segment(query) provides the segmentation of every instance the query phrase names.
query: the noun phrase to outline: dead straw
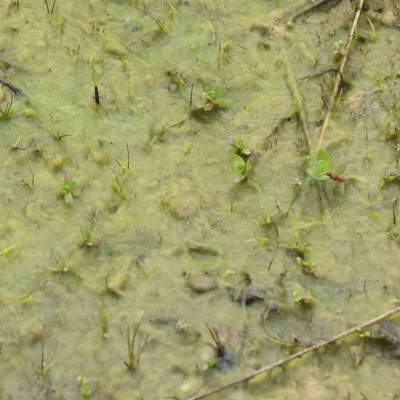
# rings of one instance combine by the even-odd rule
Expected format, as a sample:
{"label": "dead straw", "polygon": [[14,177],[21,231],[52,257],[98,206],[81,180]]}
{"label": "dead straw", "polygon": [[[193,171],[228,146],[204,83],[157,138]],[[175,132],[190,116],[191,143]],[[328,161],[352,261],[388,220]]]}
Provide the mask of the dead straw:
{"label": "dead straw", "polygon": [[397,307],[377,317],[362,323],[339,334],[327,340],[323,341],[287,357],[267,366],[265,366],[243,377],[241,377],[226,384],[203,393],[189,398],[186,400],[200,400],[234,386],[248,381],[257,376],[270,371],[278,367],[280,367],[298,358],[302,357],[308,353],[313,352],[323,347],[325,347],[341,339],[364,329],[400,312],[400,307]]}
{"label": "dead straw", "polygon": [[320,134],[317,146],[317,152],[321,150],[324,137],[329,125],[330,120],[331,116],[338,94],[343,75],[350,52],[351,47],[352,43],[363,6],[364,0],[360,0],[358,6],[358,7],[353,23],[348,40],[346,45],[346,49],[345,54],[341,63],[337,74],[334,89],[332,95],[329,101],[328,108]]}

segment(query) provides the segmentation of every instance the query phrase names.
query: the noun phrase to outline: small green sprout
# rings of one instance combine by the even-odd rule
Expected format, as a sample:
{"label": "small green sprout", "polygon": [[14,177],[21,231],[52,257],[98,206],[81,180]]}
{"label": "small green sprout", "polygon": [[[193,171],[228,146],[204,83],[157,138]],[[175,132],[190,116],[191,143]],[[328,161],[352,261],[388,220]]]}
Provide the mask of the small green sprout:
{"label": "small green sprout", "polygon": [[343,56],[345,53],[345,43],[341,40],[337,41],[335,41],[334,44],[335,50],[340,52]]}
{"label": "small green sprout", "polygon": [[29,295],[24,295],[20,298],[20,302],[22,306],[24,306],[34,301],[34,299],[32,295],[33,294],[27,294]]}
{"label": "small green sprout", "polygon": [[341,61],[341,60],[345,54],[346,44],[341,40],[339,40],[334,42],[334,47],[335,49],[332,55],[332,58],[333,62],[337,63]]}
{"label": "small green sprout", "polygon": [[171,29],[167,26],[163,24],[160,20],[151,16],[150,16],[153,20],[158,26],[158,28],[155,33],[158,35],[164,35],[169,33]]}
{"label": "small green sprout", "polygon": [[293,286],[292,293],[294,302],[298,305],[304,307],[312,307],[314,306],[316,302],[314,298],[309,291],[306,291],[300,284],[296,284]]}
{"label": "small green sprout", "polygon": [[192,107],[193,97],[193,84],[190,97],[189,110],[190,116],[201,121],[206,122],[211,121],[211,118],[216,116],[218,112],[227,109],[227,102],[223,99],[224,87],[220,85],[210,85],[208,84],[203,86],[202,99],[203,97],[204,101],[200,106]]}
{"label": "small green sprout", "polygon": [[76,187],[76,182],[72,180],[72,178],[71,174],[67,173],[64,178],[64,182],[63,183],[59,185],[59,194],[64,197],[65,203],[68,204],[72,204],[73,202],[73,192],[75,191]]}
{"label": "small green sprout", "polygon": [[81,226],[80,230],[83,240],[83,246],[91,247],[96,246],[96,244],[92,239],[92,235],[90,230],[86,228],[82,227]]}
{"label": "small green sprout", "polygon": [[216,360],[212,360],[206,363],[206,364],[204,368],[205,370],[209,370],[214,369],[218,366],[220,361],[217,358]]}
{"label": "small green sprout", "polygon": [[141,320],[136,327],[131,338],[129,325],[128,324],[127,331],[127,343],[129,359],[129,362],[123,361],[126,367],[129,371],[134,372],[137,368],[140,362],[140,358],[145,346],[148,339],[149,335],[147,335],[137,355],[135,353],[135,339],[139,329],[141,322]]}
{"label": "small green sprout", "polygon": [[113,170],[112,171],[113,173],[115,178],[115,182],[111,185],[112,190],[123,200],[127,199],[126,198],[125,194],[120,184],[117,176]]}
{"label": "small green sprout", "polygon": [[253,166],[253,164],[250,160],[250,158],[246,161],[240,156],[236,154],[232,154],[234,155],[231,155],[231,162],[232,166],[238,173],[238,177],[233,179],[233,182],[236,183],[242,182],[248,178],[251,170]]}
{"label": "small green sprout", "polygon": [[12,95],[10,102],[8,102],[5,106],[4,110],[0,109],[0,114],[1,112],[0,119],[1,120],[7,120],[11,118],[11,114],[10,114],[13,103],[13,97]]}
{"label": "small green sprout", "polygon": [[333,160],[328,152],[321,149],[317,154],[316,163],[313,165],[307,168],[307,174],[314,179],[319,181],[328,180],[330,179],[339,182],[343,182],[347,179],[339,174],[344,173],[345,167],[344,165],[334,168]]}
{"label": "small green sprout", "polygon": [[293,30],[295,26],[294,22],[293,21],[289,21],[285,24],[285,28],[288,30]]}
{"label": "small green sprout", "polygon": [[78,381],[80,382],[80,393],[83,398],[86,399],[90,398],[92,392],[85,377],[81,376],[83,377],[78,377]]}
{"label": "small green sprout", "polygon": [[236,150],[236,154],[240,155],[249,156],[251,155],[251,151],[245,148],[245,147],[244,143],[242,139],[235,140],[232,138],[231,137],[228,141],[229,144]]}
{"label": "small green sprout", "polygon": [[313,271],[311,270],[315,267],[315,263],[311,261],[308,261],[304,258],[299,256],[297,257],[296,258],[296,263],[301,267],[304,274],[309,275],[314,275]]}
{"label": "small green sprout", "polygon": [[174,92],[181,91],[187,86],[183,77],[182,74],[172,70],[167,70],[166,75],[169,79],[168,89],[170,92]]}
{"label": "small green sprout", "polygon": [[221,104],[220,103],[223,92],[223,87],[218,85],[205,85],[203,88],[203,97],[205,98],[206,102],[204,109],[206,111],[210,111],[216,108],[214,107],[219,108]]}
{"label": "small green sprout", "polygon": [[376,41],[377,38],[376,31],[373,24],[369,18],[367,18],[367,20],[371,28],[371,32],[369,37],[370,41]]}

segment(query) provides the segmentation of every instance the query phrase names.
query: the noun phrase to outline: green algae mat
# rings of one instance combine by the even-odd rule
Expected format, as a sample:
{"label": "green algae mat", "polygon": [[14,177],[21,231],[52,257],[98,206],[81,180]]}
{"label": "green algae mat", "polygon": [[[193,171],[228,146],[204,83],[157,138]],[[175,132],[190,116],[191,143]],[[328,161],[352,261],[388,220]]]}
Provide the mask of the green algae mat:
{"label": "green algae mat", "polygon": [[[400,3],[396,0],[365,0],[330,121],[320,147],[318,140],[358,5],[357,1],[320,0],[92,0],[48,1],[2,0],[0,10],[0,399],[113,399],[186,399],[244,376],[400,305],[400,222],[399,218],[400,150]],[[395,316],[272,372],[214,395],[211,399],[400,399],[400,349],[399,322]]]}

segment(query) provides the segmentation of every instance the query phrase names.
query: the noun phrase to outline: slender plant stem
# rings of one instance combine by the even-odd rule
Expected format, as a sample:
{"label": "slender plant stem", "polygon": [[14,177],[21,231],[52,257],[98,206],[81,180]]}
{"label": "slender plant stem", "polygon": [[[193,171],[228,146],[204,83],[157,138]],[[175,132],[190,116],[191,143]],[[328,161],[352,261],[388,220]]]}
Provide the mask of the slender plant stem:
{"label": "slender plant stem", "polygon": [[45,0],[46,10],[47,8],[47,14],[51,13],[50,12],[48,2],[48,0]]}
{"label": "slender plant stem", "polygon": [[100,97],[97,82],[97,74],[94,66],[92,66],[93,79],[94,89],[94,98],[97,105],[100,105]]}
{"label": "slender plant stem", "polygon": [[54,0],[53,3],[50,14],[52,15],[53,14],[56,2],[56,0]]}
{"label": "slender plant stem", "polygon": [[338,95],[341,81],[346,65],[350,52],[352,43],[363,6],[364,0],[360,0],[358,6],[358,7],[353,23],[346,46],[345,54],[339,68],[336,78],[334,89],[331,97],[329,101],[328,108],[320,134],[317,146],[317,153],[322,147],[323,139],[328,128],[333,109],[335,105],[336,99]]}
{"label": "slender plant stem", "polygon": [[259,375],[270,371],[275,368],[280,367],[292,361],[318,349],[325,347],[341,339],[379,322],[391,316],[400,312],[400,307],[397,307],[377,317],[362,323],[339,334],[296,353],[267,366],[265,366],[247,375],[232,381],[226,384],[203,393],[189,398],[186,400],[200,400],[234,386],[247,381]]}
{"label": "slender plant stem", "polygon": [[285,77],[286,83],[295,101],[296,106],[296,110],[298,117],[300,123],[303,131],[304,140],[306,147],[307,153],[309,156],[311,151],[310,140],[311,135],[309,127],[307,112],[305,105],[304,97],[298,82],[295,76],[293,69],[289,60],[282,47],[281,51],[282,55],[282,61],[284,65],[285,71]]}

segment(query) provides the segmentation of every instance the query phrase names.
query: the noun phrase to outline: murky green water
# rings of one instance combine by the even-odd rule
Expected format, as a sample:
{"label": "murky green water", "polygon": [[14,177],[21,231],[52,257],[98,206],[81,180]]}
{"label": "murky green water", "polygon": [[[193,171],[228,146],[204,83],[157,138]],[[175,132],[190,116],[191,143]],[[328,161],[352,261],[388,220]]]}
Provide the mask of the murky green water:
{"label": "murky green water", "polygon": [[[345,163],[347,182],[315,182],[305,173],[308,158],[294,90],[301,90],[311,133],[310,150],[313,155],[335,77],[332,52],[343,50],[339,40],[346,42],[354,14],[349,2],[326,2],[319,8],[298,17],[292,30],[285,23],[312,5],[312,1],[266,0],[171,0],[57,1],[50,16],[43,2],[4,0],[0,5],[0,76],[22,90],[27,97],[15,96],[8,86],[0,87],[0,153],[0,307],[0,378],[2,399],[138,399],[185,398],[249,372],[397,306],[399,295],[399,232],[397,217],[398,186],[396,182],[380,187],[382,177],[399,173],[396,157],[399,137],[400,75],[399,1],[369,1],[360,21],[357,40],[351,53],[340,98],[323,145],[338,165]],[[372,330],[381,340],[353,337],[254,382],[220,393],[218,399],[396,399],[400,391],[397,345],[380,334],[379,325]],[[243,139],[245,147],[258,155],[248,180],[237,185],[230,158],[235,151],[227,141]],[[140,321],[135,351],[148,339],[136,371],[128,371],[127,328],[132,332]],[[215,331],[231,359],[217,364],[215,344],[205,324]],[[101,95],[99,106],[93,99],[93,66]],[[76,189],[65,198],[64,177],[76,182]],[[375,38],[367,16],[377,33]],[[205,90],[214,102],[202,95]]]}

